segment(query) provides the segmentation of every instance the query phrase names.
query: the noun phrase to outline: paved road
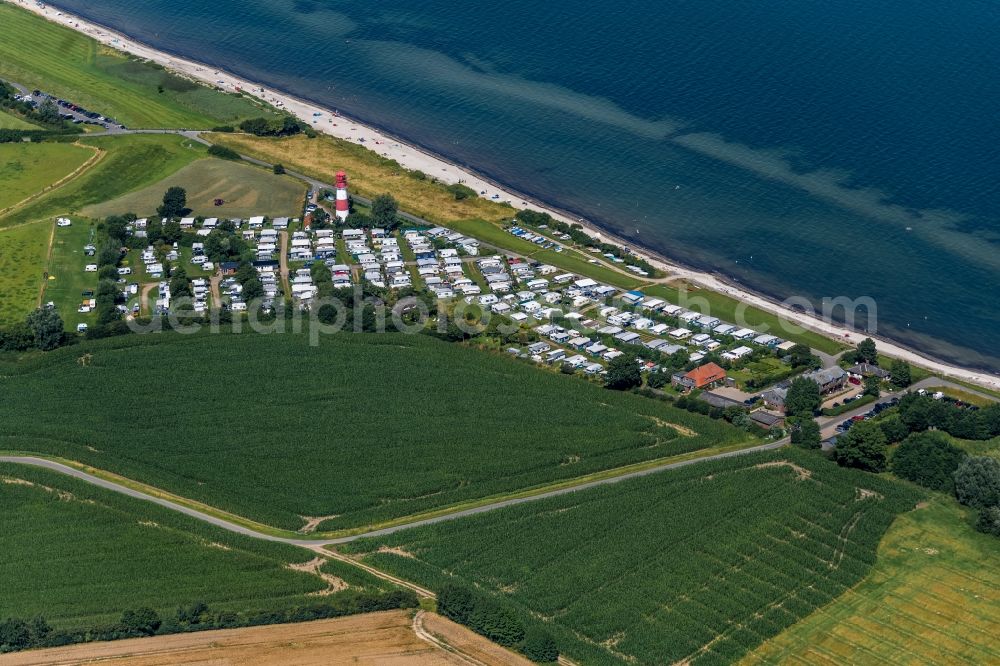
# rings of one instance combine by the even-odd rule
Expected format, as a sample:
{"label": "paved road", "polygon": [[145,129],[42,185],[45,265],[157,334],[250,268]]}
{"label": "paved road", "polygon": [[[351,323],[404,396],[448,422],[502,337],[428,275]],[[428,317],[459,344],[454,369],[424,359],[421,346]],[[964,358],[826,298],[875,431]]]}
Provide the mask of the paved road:
{"label": "paved road", "polygon": [[281,537],[261,532],[171,501],[129,488],[52,460],[31,456],[0,456],[0,463],[11,463],[29,465],[48,469],[134,498],[151,502],[229,531],[259,539],[313,548],[319,546],[343,544],[363,538],[389,535],[410,528],[432,524],[571,493],[683,467],[700,462],[731,457],[780,448],[788,443],[787,439],[735,451],[727,452],[701,458],[666,464],[613,477],[589,482],[572,487],[557,489],[532,496],[510,499],[396,526],[374,530],[360,534],[333,539],[302,539]]}

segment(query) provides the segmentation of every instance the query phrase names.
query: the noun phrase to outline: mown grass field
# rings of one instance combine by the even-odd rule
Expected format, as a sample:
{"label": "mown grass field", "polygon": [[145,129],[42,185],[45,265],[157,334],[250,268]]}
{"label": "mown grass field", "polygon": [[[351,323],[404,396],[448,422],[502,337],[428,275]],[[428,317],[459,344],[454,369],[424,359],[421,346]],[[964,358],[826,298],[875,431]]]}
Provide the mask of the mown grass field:
{"label": "mown grass field", "polygon": [[832,600],[862,579],[874,563],[878,542],[897,514],[913,508],[920,496],[902,484],[838,467],[820,458],[793,449],[703,463],[630,481],[350,544],[343,549],[362,554],[365,562],[433,588],[455,581],[495,597],[527,622],[540,622],[553,635],[562,652],[578,663],[599,664],[729,663]]}
{"label": "mown grass field", "polygon": [[73,172],[93,157],[94,151],[77,145],[53,143],[27,144],[22,143],[0,143],[0,212],[5,211],[62,179]]}
{"label": "mown grass field", "polygon": [[[255,215],[278,216],[300,216],[306,192],[305,184],[291,177],[276,175],[264,169],[244,163],[209,158],[198,160],[182,168],[161,181],[112,200],[85,208],[82,212],[88,216],[102,218],[112,214],[133,212],[141,216],[152,216],[162,201],[163,194],[169,187],[178,186],[187,191],[187,206],[192,209],[192,215],[226,218],[245,218]],[[224,199],[222,207],[213,205],[216,198]]]}
{"label": "mown grass field", "polygon": [[156,183],[191,162],[205,156],[206,146],[180,136],[170,135],[130,135],[126,136],[82,138],[81,143],[96,147],[103,152],[100,160],[79,176],[58,188],[5,215],[0,215],[0,228],[62,215],[76,216],[86,206],[111,200],[134,190]]}
{"label": "mown grass field", "polygon": [[23,9],[4,3],[0,7],[0,78],[12,80],[31,88],[37,87],[119,121],[130,127],[202,129],[271,113],[257,102],[242,96],[223,93],[174,75],[155,65],[130,59],[90,38],[65,27],[54,24]]}
{"label": "mown grass field", "polygon": [[793,664],[814,665],[855,663],[926,664],[1000,664],[1000,550],[996,538],[975,532],[967,523],[966,511],[950,498],[936,495],[925,507],[897,518],[878,548],[878,560],[869,577],[841,597],[760,647],[744,660],[745,664]]}
{"label": "mown grass field", "polygon": [[22,320],[37,304],[46,263],[48,244],[53,227],[52,223],[42,221],[9,229],[0,229],[0,326]]}
{"label": "mown grass field", "polygon": [[[0,449],[49,453],[89,464],[255,520],[296,530],[306,523],[302,516],[338,516],[324,522],[320,530],[361,526],[616,467],[744,441],[746,434],[729,426],[633,394],[612,392],[578,379],[545,372],[511,359],[417,335],[344,334],[322,338],[320,346],[310,347],[306,334],[139,335],[86,343],[1,366]],[[681,435],[670,423],[694,430],[696,436]]]}
{"label": "mown grass field", "polygon": [[318,576],[288,569],[287,564],[309,561],[313,555],[303,549],[246,538],[205,524],[147,502],[135,500],[53,472],[21,465],[1,464],[0,469],[0,532],[3,536],[4,556],[0,562],[0,618],[42,616],[58,628],[88,627],[117,621],[123,610],[149,606],[168,616],[179,606],[201,601],[219,609],[238,610],[279,607],[304,600],[304,595],[328,587]]}
{"label": "mown grass field", "polygon": [[97,221],[76,217],[71,227],[55,228],[51,250],[47,267],[47,277],[43,280],[44,286],[43,301],[55,304],[67,330],[74,332],[78,323],[96,324],[96,313],[78,313],[78,309],[83,300],[82,291],[87,290],[96,290],[98,282],[97,273],[84,271],[85,265],[93,262],[93,258],[85,255],[83,247],[94,240]]}

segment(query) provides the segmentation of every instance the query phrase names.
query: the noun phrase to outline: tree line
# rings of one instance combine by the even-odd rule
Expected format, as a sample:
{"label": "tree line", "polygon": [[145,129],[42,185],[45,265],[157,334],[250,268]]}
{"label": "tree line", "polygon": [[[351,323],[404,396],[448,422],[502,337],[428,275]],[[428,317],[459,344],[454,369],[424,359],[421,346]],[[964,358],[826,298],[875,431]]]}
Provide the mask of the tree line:
{"label": "tree line", "polygon": [[119,621],[112,624],[68,631],[53,629],[43,617],[26,619],[10,618],[0,622],[0,653],[9,653],[27,649],[64,646],[73,644],[221,629],[301,622],[388,610],[416,608],[418,604],[417,596],[410,590],[401,589],[385,592],[364,592],[348,591],[338,594],[335,599],[319,603],[298,605],[274,610],[233,611],[213,610],[205,603],[198,602],[178,608],[174,614],[164,618],[154,609],[144,607],[124,611]]}

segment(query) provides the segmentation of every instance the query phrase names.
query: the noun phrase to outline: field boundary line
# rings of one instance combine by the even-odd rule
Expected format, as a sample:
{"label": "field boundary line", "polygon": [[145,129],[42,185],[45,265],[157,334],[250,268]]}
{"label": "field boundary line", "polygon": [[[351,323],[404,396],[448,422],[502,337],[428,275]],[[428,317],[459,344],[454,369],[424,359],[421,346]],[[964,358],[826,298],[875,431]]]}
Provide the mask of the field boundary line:
{"label": "field boundary line", "polygon": [[706,455],[682,454],[676,457],[613,469],[517,493],[477,500],[474,507],[462,504],[445,507],[431,514],[419,514],[403,517],[386,524],[365,526],[337,532],[317,533],[308,539],[290,530],[273,527],[173,493],[76,461],[30,452],[11,451],[0,453],[0,462],[31,465],[62,473],[107,489],[158,504],[230,531],[257,538],[308,547],[338,545],[361,539],[383,536],[407,529],[463,517],[649,475],[705,461],[776,449],[788,444],[785,440],[746,447],[731,447]]}
{"label": "field boundary line", "polygon": [[49,270],[51,267],[51,260],[54,242],[56,227],[54,222],[50,222],[50,231],[46,254],[45,267],[40,283],[36,307],[40,309],[48,286]]}

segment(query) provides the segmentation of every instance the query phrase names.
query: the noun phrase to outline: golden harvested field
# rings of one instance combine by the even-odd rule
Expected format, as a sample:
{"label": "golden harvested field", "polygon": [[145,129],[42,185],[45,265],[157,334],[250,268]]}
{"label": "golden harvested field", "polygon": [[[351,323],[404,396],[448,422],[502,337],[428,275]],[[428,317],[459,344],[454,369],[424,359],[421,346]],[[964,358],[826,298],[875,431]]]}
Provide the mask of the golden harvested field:
{"label": "golden harvested field", "polygon": [[1000,543],[996,538],[977,533],[963,521],[964,510],[953,500],[939,495],[925,507],[898,517],[880,545],[877,565],[863,582],[824,608],[770,640],[742,661],[746,664],[789,664],[828,665],[856,663],[923,664],[1000,664]]}
{"label": "golden harvested field", "polygon": [[[209,158],[194,161],[160,181],[117,198],[85,208],[84,214],[96,218],[131,212],[141,216],[152,216],[162,202],[163,194],[169,187],[178,186],[186,190],[188,207],[192,209],[191,215],[198,215],[225,218],[243,218],[257,215],[294,217],[300,215],[304,203],[306,188],[305,184],[290,177],[276,175],[267,170],[242,163]],[[223,199],[223,206],[214,206],[214,199]]]}
{"label": "golden harvested field", "polygon": [[[391,611],[313,622],[193,633],[89,644],[4,655],[2,662],[6,666],[50,666],[81,663],[94,665],[127,663],[131,666],[211,665],[216,666],[335,666],[353,664],[401,666],[450,666],[470,663],[443,648],[419,638],[414,632],[410,611]],[[448,638],[456,638],[458,642],[449,644],[461,647],[467,642],[475,644],[471,653],[478,660],[491,666],[529,663],[449,621],[439,618],[447,626]]]}

